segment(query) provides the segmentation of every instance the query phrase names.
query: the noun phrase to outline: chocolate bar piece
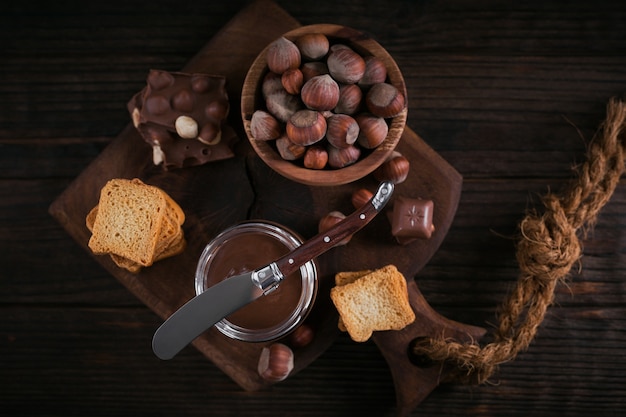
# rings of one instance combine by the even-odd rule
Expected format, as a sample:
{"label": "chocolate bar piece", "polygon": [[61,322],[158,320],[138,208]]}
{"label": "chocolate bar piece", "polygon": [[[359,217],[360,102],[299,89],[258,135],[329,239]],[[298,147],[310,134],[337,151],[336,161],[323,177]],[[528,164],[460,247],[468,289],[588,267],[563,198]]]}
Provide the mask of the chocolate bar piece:
{"label": "chocolate bar piece", "polygon": [[225,123],[229,112],[229,102],[225,86],[226,82],[225,77],[205,74],[191,74],[158,70],[150,70],[147,79],[147,85],[128,102],[128,108],[135,126],[145,141],[153,147],[153,161],[155,165],[163,163],[165,169],[199,165],[212,161],[234,157],[232,148],[237,139],[235,132]]}
{"label": "chocolate bar piece", "polygon": [[432,201],[418,198],[407,198],[400,196],[394,201],[393,210],[390,219],[392,226],[392,234],[400,244],[407,244],[417,239],[429,239],[434,231],[433,218],[433,211],[434,205]]}

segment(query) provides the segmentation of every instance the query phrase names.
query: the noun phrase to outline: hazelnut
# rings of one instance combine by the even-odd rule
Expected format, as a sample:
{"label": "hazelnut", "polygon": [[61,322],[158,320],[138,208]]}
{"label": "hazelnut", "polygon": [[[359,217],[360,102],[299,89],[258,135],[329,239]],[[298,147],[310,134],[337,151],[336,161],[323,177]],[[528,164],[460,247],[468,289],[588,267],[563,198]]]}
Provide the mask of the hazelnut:
{"label": "hazelnut", "polygon": [[314,331],[310,325],[303,324],[298,327],[290,334],[289,338],[289,342],[292,347],[296,348],[300,348],[304,347],[308,345],[313,341],[314,337]]}
{"label": "hazelnut", "polygon": [[192,74],[190,80],[191,87],[193,91],[200,93],[205,93],[209,91],[211,84],[209,80],[205,75],[201,74]]}
{"label": "hazelnut", "polygon": [[361,89],[358,85],[354,84],[341,84],[339,92],[339,99],[337,104],[334,110],[335,113],[341,113],[351,115],[355,114],[360,109],[362,101],[363,94]]}
{"label": "hazelnut", "polygon": [[323,33],[311,33],[309,34],[305,34],[296,39],[295,43],[299,49],[302,57],[312,61],[321,59],[329,52],[329,40]]}
{"label": "hazelnut", "polygon": [[153,163],[154,165],[158,165],[162,163],[165,159],[165,155],[161,148],[158,144],[154,144],[152,147],[153,153]]}
{"label": "hazelnut", "polygon": [[304,155],[304,159],[303,163],[306,168],[319,170],[325,168],[327,164],[329,158],[328,153],[324,147],[318,145],[314,145],[307,148]]}
{"label": "hazelnut", "polygon": [[269,44],[266,56],[268,66],[271,71],[277,74],[281,74],[291,68],[299,68],[301,61],[301,55],[297,45],[284,37],[281,37]]}
{"label": "hazelnut", "polygon": [[387,75],[387,71],[384,62],[380,58],[373,56],[365,56],[364,59],[366,65],[364,74],[358,84],[361,88],[367,89],[373,85],[378,83],[382,83],[386,81]]}
{"label": "hazelnut", "polygon": [[281,133],[281,126],[278,120],[271,114],[262,110],[256,110],[251,117],[250,128],[251,133],[255,140],[265,141],[275,139],[279,137]]}
{"label": "hazelnut", "polygon": [[284,72],[281,77],[281,81],[282,85],[288,93],[294,95],[299,94],[304,82],[303,81],[303,75],[299,68],[289,69]]}
{"label": "hazelnut", "polygon": [[315,76],[327,74],[329,73],[327,65],[323,62],[319,61],[315,61],[309,62],[303,64],[300,69],[303,74],[304,83]]}
{"label": "hazelnut", "polygon": [[373,172],[374,177],[379,181],[383,181],[387,180],[397,184],[401,183],[405,181],[409,173],[410,163],[407,158],[397,152],[395,152]]}
{"label": "hazelnut", "polygon": [[365,102],[369,111],[375,115],[386,118],[394,117],[400,113],[405,107],[405,100],[403,95],[394,85],[387,83],[377,83],[372,86],[366,95]]}
{"label": "hazelnut", "polygon": [[141,122],[141,113],[139,109],[140,108],[135,107],[132,111],[131,116],[134,128],[138,128]]}
{"label": "hazelnut", "polygon": [[186,116],[179,116],[175,122],[175,128],[177,133],[181,138],[186,139],[195,139],[198,135],[198,125],[196,121],[192,117]]}
{"label": "hazelnut", "polygon": [[197,138],[199,141],[207,145],[214,145],[218,144],[221,140],[222,136],[221,128],[217,125],[212,122],[207,123],[201,128]]}
{"label": "hazelnut", "polygon": [[299,110],[292,115],[287,122],[286,127],[287,135],[292,142],[304,146],[310,145],[319,141],[326,135],[327,123],[325,118],[320,112],[313,110]]}
{"label": "hazelnut", "polygon": [[206,106],[204,110],[206,116],[213,119],[217,120],[221,120],[225,119],[228,115],[230,110],[230,106],[228,100],[222,100],[218,99],[213,101]]}
{"label": "hazelnut", "polygon": [[305,154],[306,146],[298,145],[290,141],[286,134],[278,138],[277,138],[275,143],[278,151],[281,156],[284,160],[292,161],[301,158]]}
{"label": "hazelnut", "polygon": [[354,117],[360,128],[359,135],[357,139],[358,144],[367,149],[372,149],[377,147],[384,141],[387,136],[389,128],[384,118],[367,113],[362,113]]}
{"label": "hazelnut", "polygon": [[297,111],[303,108],[303,106],[298,96],[294,95],[288,94],[286,90],[282,89],[269,95],[266,99],[266,109],[281,122],[285,122]]}
{"label": "hazelnut", "polygon": [[373,196],[373,193],[367,189],[363,188],[354,191],[351,196],[351,202],[355,209],[360,209],[364,205],[370,201]]}
{"label": "hazelnut", "polygon": [[145,100],[144,107],[148,112],[152,114],[157,115],[163,114],[170,110],[170,103],[168,99],[161,95],[154,95],[149,97]]}
{"label": "hazelnut", "polygon": [[187,89],[182,89],[172,95],[171,102],[172,108],[182,113],[189,113],[193,111],[194,101],[190,91]]}
{"label": "hazelnut", "polygon": [[[339,211],[331,211],[320,219],[318,223],[318,229],[319,233],[323,233],[332,228],[336,224],[345,219],[345,215]],[[344,239],[336,244],[335,246],[342,246],[346,244],[351,240],[351,236],[349,236]]]}
{"label": "hazelnut", "polygon": [[333,168],[342,168],[347,166],[353,164],[358,161],[361,152],[359,148],[353,145],[349,145],[348,147],[342,148],[337,148],[333,146],[329,146],[328,151],[328,165]]}
{"label": "hazelnut", "polygon": [[326,74],[313,77],[302,86],[301,93],[301,99],[307,108],[320,111],[331,110],[336,107],[339,99],[339,85],[330,75]]}
{"label": "hazelnut", "polygon": [[355,143],[359,133],[359,126],[355,119],[348,115],[344,114],[334,114],[327,118],[327,127],[326,138],[331,145],[338,148],[344,148]]}
{"label": "hazelnut", "polygon": [[164,71],[154,70],[150,70],[148,75],[147,82],[151,87],[156,90],[160,90],[166,88],[170,86],[175,82],[175,78],[171,73]]}
{"label": "hazelnut", "polygon": [[260,355],[257,370],[260,376],[267,381],[274,382],[278,382],[287,378],[293,369],[294,365],[294,356],[292,350],[287,346],[281,343],[274,343],[263,348]]}
{"label": "hazelnut", "polygon": [[280,92],[284,90],[284,88],[282,84],[282,80],[281,75],[275,73],[270,71],[264,76],[262,83],[262,94],[265,99],[271,94],[276,92]]}
{"label": "hazelnut", "polygon": [[365,61],[360,55],[345,45],[340,44],[331,46],[327,61],[329,71],[333,78],[339,82],[349,84],[357,83],[362,77],[365,71]]}

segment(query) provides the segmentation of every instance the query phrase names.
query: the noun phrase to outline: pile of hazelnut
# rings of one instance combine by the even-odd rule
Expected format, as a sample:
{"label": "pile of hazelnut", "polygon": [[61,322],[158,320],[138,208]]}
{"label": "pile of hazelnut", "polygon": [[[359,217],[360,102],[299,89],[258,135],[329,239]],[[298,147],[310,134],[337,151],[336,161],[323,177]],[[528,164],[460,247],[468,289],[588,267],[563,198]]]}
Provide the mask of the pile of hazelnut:
{"label": "pile of hazelnut", "polygon": [[319,33],[303,34],[293,41],[283,37],[276,40],[267,48],[267,65],[269,70],[262,82],[262,96],[266,107],[254,111],[250,123],[250,132],[256,141],[275,141],[276,149],[283,159],[291,161],[301,160],[304,167],[312,169],[339,169],[357,162],[362,155],[380,145],[387,136],[389,128],[388,120],[400,114],[407,106],[403,92],[387,81],[387,70],[384,63],[380,58],[370,55],[363,56],[345,43],[332,43],[326,35]]}

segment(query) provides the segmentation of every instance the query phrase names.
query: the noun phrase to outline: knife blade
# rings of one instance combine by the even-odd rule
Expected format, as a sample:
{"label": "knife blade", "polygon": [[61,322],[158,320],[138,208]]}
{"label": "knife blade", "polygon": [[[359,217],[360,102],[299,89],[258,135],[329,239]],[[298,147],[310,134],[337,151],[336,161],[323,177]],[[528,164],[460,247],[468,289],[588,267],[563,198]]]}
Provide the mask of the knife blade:
{"label": "knife blade", "polygon": [[254,284],[251,278],[252,272],[231,277],[213,286],[206,291],[191,299],[172,315],[158,328],[153,337],[152,346],[155,355],[161,359],[167,360],[172,358],[189,343],[199,335],[218,321],[245,305],[253,301],[263,294],[260,288]]}
{"label": "knife blade", "polygon": [[155,332],[152,342],[153,351],[158,358],[166,360],[173,358],[176,354],[206,330],[225,317],[255,300],[274,291],[285,277],[297,271],[302,265],[326,252],[347,237],[352,235],[369,223],[382,209],[390,199],[394,189],[393,182],[384,181],[379,186],[373,197],[364,205],[328,230],[315,236],[287,254],[265,266],[254,271],[231,277],[209,288],[186,303],[171,315]]}

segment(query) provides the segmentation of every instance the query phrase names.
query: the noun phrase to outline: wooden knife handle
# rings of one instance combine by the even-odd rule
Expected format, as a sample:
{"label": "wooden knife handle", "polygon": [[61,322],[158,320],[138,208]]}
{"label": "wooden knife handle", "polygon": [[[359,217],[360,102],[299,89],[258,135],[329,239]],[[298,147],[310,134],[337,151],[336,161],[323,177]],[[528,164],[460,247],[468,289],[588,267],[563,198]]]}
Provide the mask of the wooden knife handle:
{"label": "wooden knife handle", "polygon": [[328,230],[315,236],[288,254],[280,258],[274,262],[284,277],[297,271],[301,265],[319,256],[349,236],[354,234],[366,225],[380,212],[390,199],[394,189],[394,183],[386,181],[380,184],[377,191],[372,198],[359,209],[354,212]]}

